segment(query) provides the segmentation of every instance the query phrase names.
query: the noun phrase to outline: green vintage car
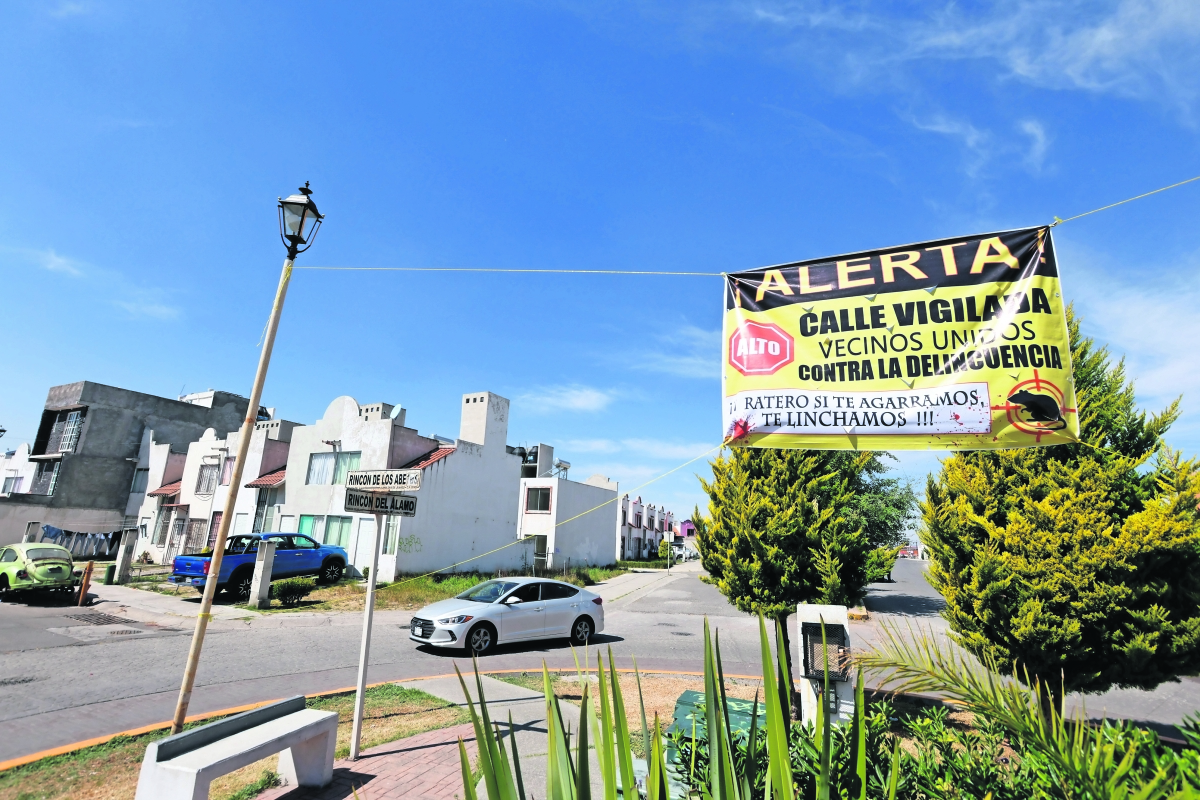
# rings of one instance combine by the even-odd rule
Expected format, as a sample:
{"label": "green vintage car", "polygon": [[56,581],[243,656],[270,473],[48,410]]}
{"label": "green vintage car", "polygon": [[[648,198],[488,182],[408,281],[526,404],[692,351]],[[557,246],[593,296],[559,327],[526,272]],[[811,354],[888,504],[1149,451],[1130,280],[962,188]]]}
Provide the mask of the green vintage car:
{"label": "green vintage car", "polygon": [[47,543],[23,543],[0,546],[0,592],[49,589],[71,591],[77,578],[70,552],[64,547]]}

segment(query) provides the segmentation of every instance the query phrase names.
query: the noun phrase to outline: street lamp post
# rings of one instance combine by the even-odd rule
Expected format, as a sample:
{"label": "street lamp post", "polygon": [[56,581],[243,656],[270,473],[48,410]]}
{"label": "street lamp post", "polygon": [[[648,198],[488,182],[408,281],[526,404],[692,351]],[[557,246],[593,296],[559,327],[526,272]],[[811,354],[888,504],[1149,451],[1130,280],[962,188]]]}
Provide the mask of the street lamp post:
{"label": "street lamp post", "polygon": [[239,434],[238,447],[223,513],[212,551],[211,562],[177,704],[172,726],[172,733],[180,733],[185,721],[218,580],[230,523],[232,519],[251,437],[257,420],[262,391],[284,302],[296,256],[311,247],[323,219],[311,197],[308,181],[296,194],[277,200],[281,239],[288,248],[265,336],[245,418]]}

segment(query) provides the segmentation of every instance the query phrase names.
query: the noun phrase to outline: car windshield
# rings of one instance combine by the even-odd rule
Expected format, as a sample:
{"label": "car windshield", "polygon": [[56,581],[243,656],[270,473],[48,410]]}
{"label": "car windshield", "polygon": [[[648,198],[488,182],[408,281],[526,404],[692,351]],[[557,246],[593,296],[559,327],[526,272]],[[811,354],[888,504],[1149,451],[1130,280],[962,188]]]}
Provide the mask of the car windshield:
{"label": "car windshield", "polygon": [[457,598],[483,603],[492,603],[518,586],[516,582],[493,580],[489,580],[475,586],[457,596]]}
{"label": "car windshield", "polygon": [[71,558],[67,551],[53,548],[32,548],[26,551],[26,558],[31,561],[36,560],[44,560],[48,559],[59,560],[70,562]]}

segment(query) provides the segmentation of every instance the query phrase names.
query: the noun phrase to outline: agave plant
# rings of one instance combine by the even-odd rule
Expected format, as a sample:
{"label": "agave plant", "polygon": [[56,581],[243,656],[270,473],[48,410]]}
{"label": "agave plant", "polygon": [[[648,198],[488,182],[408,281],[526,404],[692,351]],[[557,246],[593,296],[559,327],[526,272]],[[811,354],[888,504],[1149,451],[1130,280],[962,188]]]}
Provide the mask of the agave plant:
{"label": "agave plant", "polygon": [[[696,785],[694,765],[688,782],[708,800],[750,800],[759,775],[764,775],[767,800],[797,800],[790,755],[790,721],[787,708],[779,689],[791,683],[781,631],[776,632],[776,655],[772,655],[764,618],[758,616],[766,714],[766,752],[758,752],[758,713],[752,715],[749,750],[739,772],[734,763],[735,737],[730,723],[718,634],[714,638],[706,617],[704,625],[704,729],[709,751],[706,782]],[[583,680],[581,722],[572,755],[569,734],[547,669],[543,663],[543,680],[548,730],[547,800],[592,800],[588,750],[594,740],[604,800],[636,797],[625,786],[637,793],[627,715],[613,655],[609,647],[607,665],[597,651],[599,715],[591,697],[589,681]],[[475,663],[479,713],[470,700],[465,681],[459,676],[478,743],[480,767],[490,800],[526,800],[515,737],[510,736],[511,759],[503,744],[499,726],[490,721],[481,678]],[[867,769],[864,746],[863,690],[860,676],[853,724],[856,747],[856,772],[852,794],[832,785],[830,755],[832,722],[828,714],[820,713],[821,753],[816,783],[818,800],[829,800],[837,788],[839,795],[866,799]],[[652,728],[647,725],[639,671],[633,663],[648,771],[644,794],[648,800],[671,800],[663,738],[657,714]],[[477,800],[464,742],[459,743],[466,800]],[[894,749],[888,785],[888,800],[895,800],[899,767],[899,746]]]}

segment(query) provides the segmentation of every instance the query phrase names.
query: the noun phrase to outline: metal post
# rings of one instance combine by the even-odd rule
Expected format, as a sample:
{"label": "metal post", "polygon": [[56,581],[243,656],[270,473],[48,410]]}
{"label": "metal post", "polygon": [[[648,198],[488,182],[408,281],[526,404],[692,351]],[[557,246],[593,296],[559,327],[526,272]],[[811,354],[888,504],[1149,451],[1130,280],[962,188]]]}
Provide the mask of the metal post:
{"label": "metal post", "polygon": [[207,626],[209,620],[229,528],[234,516],[235,505],[251,438],[257,418],[264,383],[293,267],[293,253],[285,259],[263,344],[245,419],[239,434],[239,442],[229,488],[210,563],[209,577],[206,583],[173,720],[172,734],[181,732],[186,718]]}
{"label": "metal post", "polygon": [[350,747],[350,758],[353,762],[359,758],[366,680],[373,618],[374,596],[378,570],[379,557],[384,530],[385,514],[375,513],[376,526],[371,563],[367,578],[367,588],[356,695]]}

